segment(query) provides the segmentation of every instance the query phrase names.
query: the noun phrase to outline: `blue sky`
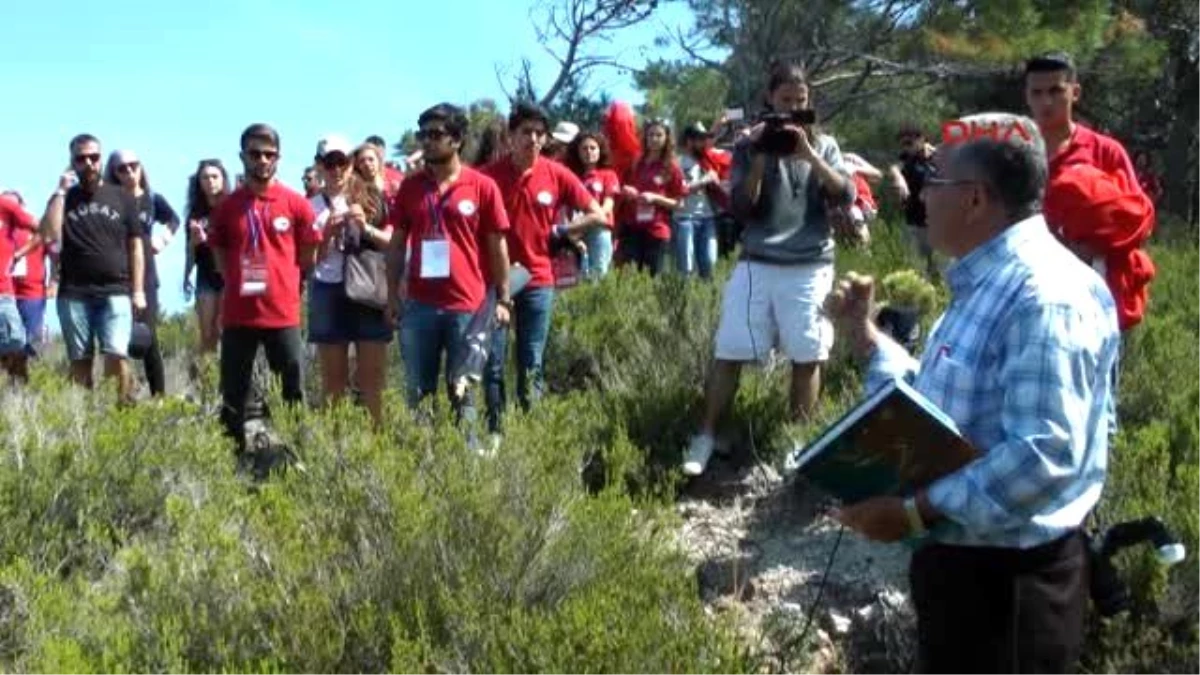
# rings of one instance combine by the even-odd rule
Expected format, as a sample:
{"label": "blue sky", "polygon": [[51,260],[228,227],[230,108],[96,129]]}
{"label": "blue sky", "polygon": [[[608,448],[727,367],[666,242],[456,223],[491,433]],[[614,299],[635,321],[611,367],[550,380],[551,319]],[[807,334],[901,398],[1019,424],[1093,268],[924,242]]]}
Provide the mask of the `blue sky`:
{"label": "blue sky", "polygon": [[[515,73],[522,55],[533,59],[535,81],[546,88],[557,67],[537,43],[530,12],[535,0],[443,0],[436,2],[369,0],[318,1],[212,0],[208,2],[60,0],[56,2],[18,2],[4,8],[5,38],[0,43],[5,105],[0,113],[0,187],[21,190],[31,211],[38,216],[68,160],[67,141],[79,131],[98,135],[106,152],[126,147],[140,154],[153,187],[183,214],[187,177],[201,158],[220,157],[234,174],[239,168],[237,139],[248,123],[266,121],[280,130],[282,141],[281,179],[295,188],[320,136],[337,131],[356,141],[374,133],[394,142],[424,108],[443,100],[461,103],[483,97],[504,100],[495,67]],[[674,56],[676,52],[653,47],[653,37],[692,22],[684,2],[668,2],[650,23],[624,32],[604,53],[619,54],[635,67],[653,56]],[[181,292],[185,241],[181,235],[159,259],[163,306],[171,313],[187,308]],[[627,73],[607,69],[591,77],[590,86],[631,102],[641,102]]]}

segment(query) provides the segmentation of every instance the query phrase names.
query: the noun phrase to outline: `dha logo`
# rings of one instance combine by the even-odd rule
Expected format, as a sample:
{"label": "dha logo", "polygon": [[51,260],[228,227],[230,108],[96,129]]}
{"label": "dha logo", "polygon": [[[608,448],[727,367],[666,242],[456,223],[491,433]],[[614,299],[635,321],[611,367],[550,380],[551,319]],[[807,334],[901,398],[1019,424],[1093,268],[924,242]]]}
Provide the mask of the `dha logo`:
{"label": "dha logo", "polygon": [[983,138],[990,138],[998,141],[1007,142],[1015,135],[1028,143],[1033,143],[1033,139],[1026,127],[1018,120],[1003,123],[997,122],[980,122],[976,121],[966,122],[958,120],[942,123],[942,144],[955,144]]}

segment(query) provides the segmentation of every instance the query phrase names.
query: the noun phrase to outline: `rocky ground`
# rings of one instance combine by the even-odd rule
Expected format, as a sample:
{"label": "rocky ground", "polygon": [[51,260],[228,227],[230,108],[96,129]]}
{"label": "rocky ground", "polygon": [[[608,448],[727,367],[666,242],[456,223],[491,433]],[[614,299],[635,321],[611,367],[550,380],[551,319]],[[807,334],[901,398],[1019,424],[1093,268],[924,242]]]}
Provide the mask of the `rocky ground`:
{"label": "rocky ground", "polygon": [[[915,620],[907,595],[908,548],[873,543],[845,530],[823,515],[830,505],[815,489],[794,480],[786,480],[769,466],[737,468],[717,457],[706,474],[690,483],[676,507],[683,521],[679,541],[695,564],[703,598],[713,613],[732,613],[747,639],[762,650],[771,671],[848,672],[911,672],[914,650]],[[816,606],[810,628],[805,632],[809,611]],[[829,571],[823,592],[820,584],[827,567]],[[838,548],[830,566],[832,547]]]}

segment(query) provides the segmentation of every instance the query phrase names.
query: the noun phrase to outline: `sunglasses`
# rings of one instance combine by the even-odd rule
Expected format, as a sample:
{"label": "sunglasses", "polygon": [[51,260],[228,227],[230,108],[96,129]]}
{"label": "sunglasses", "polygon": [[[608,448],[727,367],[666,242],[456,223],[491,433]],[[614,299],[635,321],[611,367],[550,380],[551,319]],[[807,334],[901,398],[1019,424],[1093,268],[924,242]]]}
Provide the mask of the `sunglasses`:
{"label": "sunglasses", "polygon": [[245,151],[246,156],[254,160],[265,159],[269,161],[275,160],[279,155],[278,151],[270,150],[263,150],[251,149]]}
{"label": "sunglasses", "polygon": [[88,154],[81,154],[75,155],[73,159],[75,163],[80,164],[88,163],[91,164],[99,164],[101,160],[101,155],[98,153],[92,153]]}
{"label": "sunglasses", "polygon": [[438,128],[434,128],[432,129],[426,129],[418,130],[415,134],[416,139],[422,142],[427,141],[438,141],[450,135],[448,131]]}
{"label": "sunglasses", "polygon": [[351,163],[349,158],[340,154],[330,155],[320,159],[322,166],[328,169],[336,169],[348,167]]}
{"label": "sunglasses", "polygon": [[116,168],[117,172],[122,173],[132,173],[140,168],[140,162],[130,162],[124,164],[118,165]]}

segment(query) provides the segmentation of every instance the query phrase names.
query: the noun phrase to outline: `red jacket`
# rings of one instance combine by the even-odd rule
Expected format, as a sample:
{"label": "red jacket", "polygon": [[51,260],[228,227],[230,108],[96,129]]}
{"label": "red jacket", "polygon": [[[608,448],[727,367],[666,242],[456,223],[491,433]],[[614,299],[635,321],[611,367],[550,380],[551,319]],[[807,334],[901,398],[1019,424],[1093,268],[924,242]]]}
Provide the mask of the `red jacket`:
{"label": "red jacket", "polygon": [[1141,247],[1152,233],[1155,221],[1155,207],[1145,193],[1122,172],[1107,172],[1089,164],[1075,164],[1061,168],[1048,183],[1044,204],[1045,217],[1062,240],[1084,245],[1103,260],[1106,281],[1116,303],[1121,331],[1139,324],[1143,317],[1148,297],[1148,285],[1157,273],[1152,260]]}
{"label": "red jacket", "polygon": [[[698,162],[704,172],[714,171],[720,180],[724,181],[728,179],[732,166],[732,155],[727,152],[713,148],[707,148],[700,155]],[[712,184],[706,187],[706,194],[715,210],[724,211],[729,209],[730,203],[730,195],[720,184]]]}

